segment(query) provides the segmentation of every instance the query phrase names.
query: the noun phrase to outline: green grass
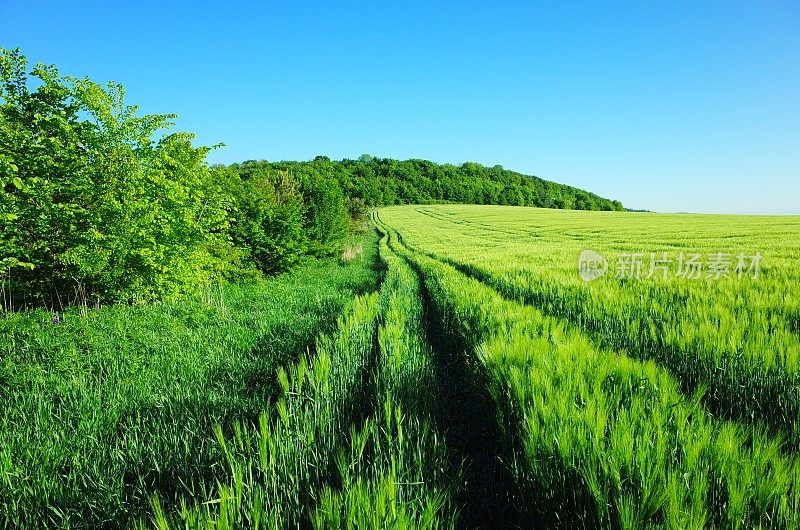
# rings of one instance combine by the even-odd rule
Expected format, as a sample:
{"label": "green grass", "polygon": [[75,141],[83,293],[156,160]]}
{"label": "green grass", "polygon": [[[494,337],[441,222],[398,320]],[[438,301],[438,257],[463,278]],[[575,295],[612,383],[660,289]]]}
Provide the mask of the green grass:
{"label": "green grass", "polygon": [[316,355],[303,358],[278,375],[282,390],[277,403],[262,414],[258,423],[238,426],[232,437],[218,436],[228,461],[229,475],[219,486],[187,501],[178,512],[165,511],[157,500],[155,506],[157,528],[284,528],[291,527],[340,528],[451,528],[458,518],[453,500],[459,472],[450,470],[448,450],[434,421],[436,401],[431,354],[422,337],[422,305],[417,276],[387,248],[385,239],[381,241],[381,257],[389,268],[379,295],[359,296],[340,319],[335,331],[318,338]]}
{"label": "green grass", "polygon": [[[447,232],[409,208],[382,210],[379,215],[385,230],[400,233],[395,249],[417,264],[444,326],[454,338],[460,339],[488,374],[488,384],[497,406],[497,423],[503,433],[504,460],[519,489],[522,508],[536,508],[535,518],[544,526],[634,528],[648,526],[674,528],[794,528],[800,525],[800,466],[795,456],[782,454],[782,441],[757,427],[720,421],[701,404],[702,393],[686,395],[671,373],[652,362],[641,362],[620,353],[599,348],[576,326],[499,293],[448,264],[405,246],[402,242],[412,240],[422,251],[452,234],[450,253],[463,253],[486,242],[475,238],[470,247],[453,244],[465,237],[460,227],[450,226]],[[472,222],[471,210],[461,208],[460,215]],[[502,253],[487,259],[503,260]]]}
{"label": "green grass", "polygon": [[225,456],[213,433],[216,424],[228,433],[237,422],[255,420],[277,395],[276,373],[280,366],[295,361],[314,348],[316,335],[334,329],[338,315],[355,295],[376,289],[378,278],[375,237],[371,234],[364,243],[365,252],[345,265],[334,259],[307,266],[293,273],[250,286],[228,286],[201,299],[131,307],[109,307],[83,314],[78,309],[66,312],[61,325],[51,325],[49,314],[38,312],[0,316],[0,398],[0,527],[124,527],[149,512],[151,495],[158,494],[164,506],[170,506],[179,499],[200,493],[228,474]]}
{"label": "green grass", "polygon": [[[255,286],[230,286],[194,301],[67,312],[63,324],[52,325],[46,313],[11,314],[0,318],[0,398],[0,527],[242,528],[471,528],[475,527],[658,528],[800,528],[800,487],[798,361],[800,222],[795,218],[626,214],[552,211],[526,208],[446,205],[384,208],[372,216],[383,237],[368,236],[355,260],[321,262]],[[577,255],[584,247],[606,253],[664,250],[762,252],[765,262],[759,280],[617,279],[613,273],[588,284],[577,278]]]}
{"label": "green grass", "polygon": [[193,528],[430,528],[452,527],[458,519],[454,499],[460,473],[442,439],[440,429],[434,424],[436,401],[432,358],[422,333],[422,304],[417,276],[388,249],[384,238],[380,246],[381,259],[389,268],[379,294],[360,296],[348,307],[334,331],[318,338],[316,355],[304,357],[279,374],[281,392],[277,402],[260,416],[258,423],[238,425],[231,437],[217,436],[228,461],[228,479],[193,499],[186,499],[179,511],[164,510],[159,500],[154,501],[156,527],[162,529],[188,527]]}

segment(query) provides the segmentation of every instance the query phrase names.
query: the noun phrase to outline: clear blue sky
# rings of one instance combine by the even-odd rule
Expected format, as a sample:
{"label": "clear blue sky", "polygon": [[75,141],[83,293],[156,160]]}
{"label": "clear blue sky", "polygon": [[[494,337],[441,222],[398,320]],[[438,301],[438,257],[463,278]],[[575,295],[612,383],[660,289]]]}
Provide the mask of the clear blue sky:
{"label": "clear blue sky", "polygon": [[20,47],[32,62],[56,63],[64,74],[119,81],[128,88],[128,100],[149,113],[178,113],[178,128],[196,133],[200,144],[227,143],[209,158],[216,163],[251,159],[306,160],[322,153],[335,159],[356,158],[363,153],[396,158],[421,158],[454,163],[473,161],[503,167],[584,188],[621,201],[628,207],[666,211],[800,213],[800,1],[575,3],[503,2],[285,2],[224,3],[202,7],[174,2],[57,2],[0,1],[0,47]]}

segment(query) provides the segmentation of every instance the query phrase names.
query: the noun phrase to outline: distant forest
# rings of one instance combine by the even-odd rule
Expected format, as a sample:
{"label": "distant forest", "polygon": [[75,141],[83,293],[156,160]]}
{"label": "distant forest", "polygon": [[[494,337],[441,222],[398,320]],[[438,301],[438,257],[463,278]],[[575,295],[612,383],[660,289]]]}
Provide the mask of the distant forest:
{"label": "distant forest", "polygon": [[333,161],[322,155],[309,162],[282,162],[250,161],[230,166],[245,173],[256,167],[287,171],[291,174],[332,178],[337,180],[345,196],[369,206],[450,202],[472,204],[493,204],[565,209],[623,211],[623,206],[619,201],[607,199],[580,189],[508,170],[499,165],[488,167],[469,161],[460,165],[438,164],[427,160],[413,159],[404,161],[363,155],[356,160]]}

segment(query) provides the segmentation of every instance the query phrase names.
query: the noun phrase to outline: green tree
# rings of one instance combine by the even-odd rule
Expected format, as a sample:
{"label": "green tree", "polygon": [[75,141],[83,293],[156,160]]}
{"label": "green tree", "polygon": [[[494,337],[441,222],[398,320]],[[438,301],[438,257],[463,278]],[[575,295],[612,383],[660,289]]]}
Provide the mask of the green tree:
{"label": "green tree", "polygon": [[303,225],[309,240],[309,253],[316,256],[330,255],[338,250],[348,233],[350,218],[344,196],[337,180],[312,174],[307,176],[303,179],[301,187],[305,209],[305,217]]}
{"label": "green tree", "polygon": [[111,82],[105,87],[86,79],[62,77],[54,66],[37,65],[29,74],[39,81],[35,91],[28,88],[27,61],[19,50],[1,50],[0,57],[0,178],[2,182],[1,262],[17,266],[6,286],[17,297],[13,305],[44,305],[56,308],[71,302],[97,302],[132,301],[162,298],[199,290],[214,279],[222,267],[212,250],[227,244],[227,211],[230,195],[215,184],[205,160],[209,148],[194,148],[189,134],[178,133],[156,138],[156,133],[171,126],[172,115],[138,115],[138,107],[125,105],[123,85]]}
{"label": "green tree", "polygon": [[270,275],[285,271],[300,262],[308,252],[308,237],[303,225],[305,208],[299,187],[286,171],[273,171],[265,166],[245,167],[244,177],[237,191],[231,231],[234,244],[243,251],[245,261],[262,273]]}

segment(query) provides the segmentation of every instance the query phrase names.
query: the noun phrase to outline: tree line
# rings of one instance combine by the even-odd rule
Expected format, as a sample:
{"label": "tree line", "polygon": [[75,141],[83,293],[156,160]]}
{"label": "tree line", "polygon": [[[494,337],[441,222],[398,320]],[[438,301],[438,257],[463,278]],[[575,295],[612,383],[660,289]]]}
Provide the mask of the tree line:
{"label": "tree line", "polygon": [[277,170],[323,175],[336,179],[347,197],[368,206],[437,203],[491,204],[566,209],[623,211],[620,201],[607,199],[580,189],[508,170],[499,165],[489,167],[473,162],[467,162],[460,165],[442,164],[420,159],[402,160],[375,157],[365,154],[355,160],[349,159],[334,162],[324,155],[307,162],[280,162],[250,161],[232,167],[268,167]]}
{"label": "tree line", "polygon": [[55,66],[39,64],[29,70],[28,61],[19,50],[0,49],[0,290],[4,308],[38,307],[59,308],[73,304],[137,303],[202,292],[217,281],[248,281],[286,271],[306,260],[338,253],[352,228],[362,222],[367,207],[409,203],[449,202],[617,210],[623,205],[577,189],[508,171],[499,166],[491,168],[472,163],[457,166],[420,160],[401,161],[365,155],[356,160],[331,161],[323,155],[307,162],[250,161],[229,166],[208,164],[207,155],[214,147],[194,147],[191,133],[171,131],[175,115],[142,115],[137,106],[126,104],[124,86],[113,81],[103,86],[89,79],[63,76]]}

